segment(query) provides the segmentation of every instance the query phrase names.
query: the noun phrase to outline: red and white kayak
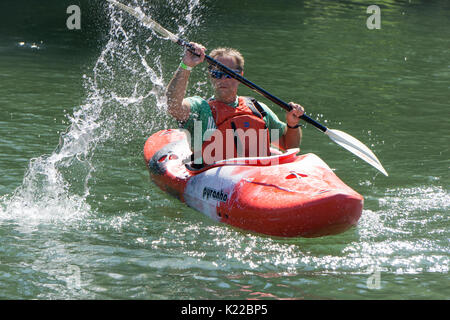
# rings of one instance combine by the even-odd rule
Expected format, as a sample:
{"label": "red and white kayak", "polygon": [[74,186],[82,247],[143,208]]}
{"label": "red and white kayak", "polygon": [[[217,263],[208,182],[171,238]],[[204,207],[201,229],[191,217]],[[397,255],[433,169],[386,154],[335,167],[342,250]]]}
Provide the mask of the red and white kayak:
{"label": "red and white kayak", "polygon": [[341,233],[356,225],[361,215],[363,206],[363,197],[340,180],[326,164],[314,154],[296,155],[299,149],[292,149],[283,154],[264,158],[242,158],[221,161],[200,170],[194,170],[185,165],[191,154],[186,135],[182,130],[170,129],[160,131],[149,137],[144,146],[144,156],[152,180],[163,190],[177,197],[191,207],[218,221],[243,229],[273,236],[288,237],[316,237]]}

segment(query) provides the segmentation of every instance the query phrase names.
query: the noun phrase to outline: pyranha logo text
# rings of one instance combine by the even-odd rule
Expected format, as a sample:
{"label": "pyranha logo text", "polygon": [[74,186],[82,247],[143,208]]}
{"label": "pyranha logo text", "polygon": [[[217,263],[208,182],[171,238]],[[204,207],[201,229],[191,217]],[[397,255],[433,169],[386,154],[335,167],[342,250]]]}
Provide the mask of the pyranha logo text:
{"label": "pyranha logo text", "polygon": [[223,192],[223,190],[218,191],[214,189],[208,187],[204,187],[202,196],[208,200],[210,198],[214,199],[219,201],[226,202],[228,198],[228,196],[227,194]]}

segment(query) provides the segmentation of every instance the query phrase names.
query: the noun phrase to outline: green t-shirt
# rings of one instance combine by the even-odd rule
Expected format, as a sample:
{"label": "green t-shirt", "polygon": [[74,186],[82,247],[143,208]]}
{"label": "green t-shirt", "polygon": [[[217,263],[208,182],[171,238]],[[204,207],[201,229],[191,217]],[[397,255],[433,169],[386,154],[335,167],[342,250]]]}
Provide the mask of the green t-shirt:
{"label": "green t-shirt", "polygon": [[[208,129],[211,134],[216,128],[215,123],[208,101],[198,96],[186,98],[190,105],[190,114],[188,119],[183,123],[183,128],[189,131],[191,135],[191,143],[194,138],[194,126],[199,129],[199,122],[201,122],[201,133],[203,138],[209,138],[210,134],[206,133]],[[275,142],[286,132],[286,125],[284,122],[280,121],[276,114],[268,107],[259,101],[259,103],[267,115],[263,118],[269,130],[272,143]],[[238,97],[233,104],[229,106],[238,107]]]}

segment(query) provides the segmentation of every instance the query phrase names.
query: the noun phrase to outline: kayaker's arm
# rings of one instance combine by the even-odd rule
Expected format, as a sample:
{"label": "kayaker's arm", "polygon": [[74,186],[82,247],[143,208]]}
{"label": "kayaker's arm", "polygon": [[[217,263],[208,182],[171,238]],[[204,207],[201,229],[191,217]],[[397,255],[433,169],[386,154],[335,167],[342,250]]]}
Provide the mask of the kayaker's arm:
{"label": "kayaker's arm", "polygon": [[284,135],[280,138],[279,143],[280,147],[285,150],[293,148],[297,148],[300,146],[302,135],[302,131],[300,127],[298,128],[292,129],[288,127]]}
{"label": "kayaker's arm", "polygon": [[185,54],[181,63],[174,76],[169,83],[166,92],[168,107],[168,113],[176,119],[180,121],[184,121],[188,119],[190,111],[190,104],[184,99],[190,73],[192,68],[204,61],[205,53],[205,48],[202,46],[195,43],[190,44],[195,47],[197,56],[186,50]]}
{"label": "kayaker's arm", "polygon": [[298,124],[300,120],[300,117],[304,114],[304,109],[301,105],[290,102],[289,104],[292,108],[292,110],[286,113],[286,118],[287,128],[285,132],[282,136],[279,141],[279,146],[286,150],[292,148],[298,148],[301,142],[302,135],[302,131]]}
{"label": "kayaker's arm", "polygon": [[190,71],[184,69],[179,67],[175,73],[174,77],[170,81],[166,91],[167,102],[168,106],[168,113],[173,116],[176,120],[180,121],[184,121],[188,119],[190,111],[190,105],[184,99],[185,94],[189,77]]}

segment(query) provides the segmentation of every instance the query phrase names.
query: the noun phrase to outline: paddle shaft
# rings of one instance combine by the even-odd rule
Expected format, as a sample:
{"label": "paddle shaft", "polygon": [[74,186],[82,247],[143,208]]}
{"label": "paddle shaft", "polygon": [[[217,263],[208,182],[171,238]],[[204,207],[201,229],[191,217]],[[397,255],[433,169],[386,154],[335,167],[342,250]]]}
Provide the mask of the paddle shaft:
{"label": "paddle shaft", "polygon": [[[271,94],[267,91],[240,75],[208,55],[205,55],[205,59],[211,64],[216,66],[221,70],[248,87],[253,90],[257,92],[269,100],[276,104],[280,106],[287,111],[291,111],[292,109],[290,105],[277,97]],[[303,114],[300,118],[306,122],[311,124],[323,132],[327,132],[327,128],[305,114]],[[191,44],[184,40],[179,39],[176,43],[187,48],[190,52],[197,56],[199,55],[195,53],[195,48]]]}

